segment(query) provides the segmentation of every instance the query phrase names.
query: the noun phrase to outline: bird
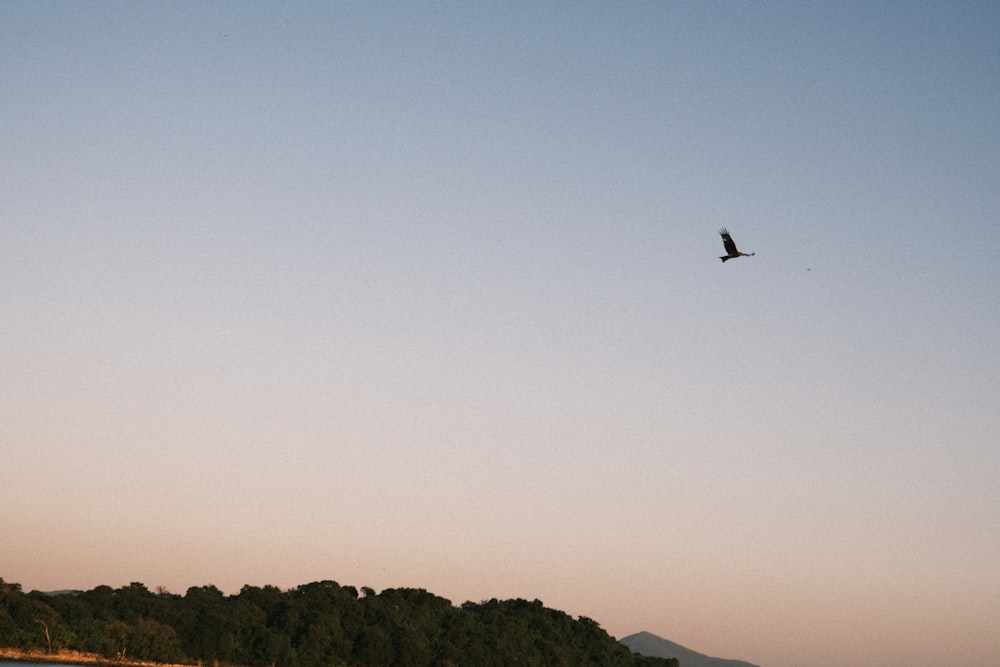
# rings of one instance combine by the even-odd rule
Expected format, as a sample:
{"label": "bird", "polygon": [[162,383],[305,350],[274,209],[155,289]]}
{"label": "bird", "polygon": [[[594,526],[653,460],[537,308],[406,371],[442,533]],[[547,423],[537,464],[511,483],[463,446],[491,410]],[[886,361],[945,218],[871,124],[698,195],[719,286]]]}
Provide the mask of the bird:
{"label": "bird", "polygon": [[726,256],[720,257],[721,261],[724,262],[730,259],[742,256],[754,256],[755,252],[745,253],[738,251],[734,242],[726,228],[723,228],[718,231],[722,237],[725,249],[728,254]]}

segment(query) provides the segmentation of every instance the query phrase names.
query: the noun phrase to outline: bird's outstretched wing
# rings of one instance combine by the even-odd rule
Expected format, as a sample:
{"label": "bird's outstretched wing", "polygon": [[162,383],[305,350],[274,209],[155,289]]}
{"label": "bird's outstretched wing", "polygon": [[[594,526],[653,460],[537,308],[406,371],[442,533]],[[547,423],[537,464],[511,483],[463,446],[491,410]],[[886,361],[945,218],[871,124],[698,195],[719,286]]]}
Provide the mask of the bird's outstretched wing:
{"label": "bird's outstretched wing", "polygon": [[722,228],[719,232],[723,240],[725,250],[730,255],[736,255],[738,251],[734,242],[727,230],[728,229]]}

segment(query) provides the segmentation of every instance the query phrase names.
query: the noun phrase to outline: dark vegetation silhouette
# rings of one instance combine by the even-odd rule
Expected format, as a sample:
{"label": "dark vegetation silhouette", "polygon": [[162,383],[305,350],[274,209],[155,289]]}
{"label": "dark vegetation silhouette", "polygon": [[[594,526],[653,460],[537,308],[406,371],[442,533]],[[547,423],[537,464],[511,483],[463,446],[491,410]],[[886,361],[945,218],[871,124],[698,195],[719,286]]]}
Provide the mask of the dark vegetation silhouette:
{"label": "dark vegetation silhouette", "polygon": [[23,593],[20,585],[0,580],[0,647],[41,650],[72,650],[96,654],[108,659],[190,664],[221,664],[254,667],[456,666],[501,667],[516,665],[544,667],[594,665],[613,667],[677,667],[677,660],[639,656],[615,640],[593,620],[544,607],[541,601],[516,600],[467,602],[459,607],[422,589],[387,589],[377,594],[372,589],[343,586],[333,581],[320,581],[285,590],[270,586],[244,586],[238,594],[227,596],[214,586],[192,587],[183,596],[160,589],[153,593],[139,582],[117,589],[102,585],[88,591]]}

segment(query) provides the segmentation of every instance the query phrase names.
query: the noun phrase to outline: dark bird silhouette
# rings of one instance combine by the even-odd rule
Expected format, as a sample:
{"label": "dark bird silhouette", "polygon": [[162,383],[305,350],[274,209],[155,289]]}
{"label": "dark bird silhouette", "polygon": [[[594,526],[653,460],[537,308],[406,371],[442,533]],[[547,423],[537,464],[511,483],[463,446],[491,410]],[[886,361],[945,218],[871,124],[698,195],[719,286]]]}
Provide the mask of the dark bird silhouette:
{"label": "dark bird silhouette", "polygon": [[723,228],[718,231],[722,237],[725,249],[728,254],[726,256],[720,257],[721,261],[724,262],[730,259],[742,256],[754,256],[756,253],[744,253],[737,250],[736,246],[727,229]]}

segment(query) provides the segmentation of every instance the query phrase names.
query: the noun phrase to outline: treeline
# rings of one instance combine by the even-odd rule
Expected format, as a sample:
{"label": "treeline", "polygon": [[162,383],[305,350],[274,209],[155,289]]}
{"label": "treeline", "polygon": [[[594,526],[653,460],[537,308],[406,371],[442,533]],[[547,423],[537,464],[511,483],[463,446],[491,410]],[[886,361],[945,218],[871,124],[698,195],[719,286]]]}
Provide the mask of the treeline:
{"label": "treeline", "polygon": [[51,651],[65,649],[97,654],[109,659],[191,664],[222,664],[252,667],[471,666],[482,667],[535,666],[678,667],[677,661],[636,655],[605,632],[595,621],[544,607],[540,601],[512,600],[466,603],[459,607],[422,589],[386,589],[380,593],[324,580],[284,590],[271,586],[245,586],[238,594],[227,596],[214,586],[192,587],[183,596],[162,590],[152,592],[139,582],[117,589],[102,585],[89,591],[54,594],[21,591],[21,585],[0,580],[0,646]]}

